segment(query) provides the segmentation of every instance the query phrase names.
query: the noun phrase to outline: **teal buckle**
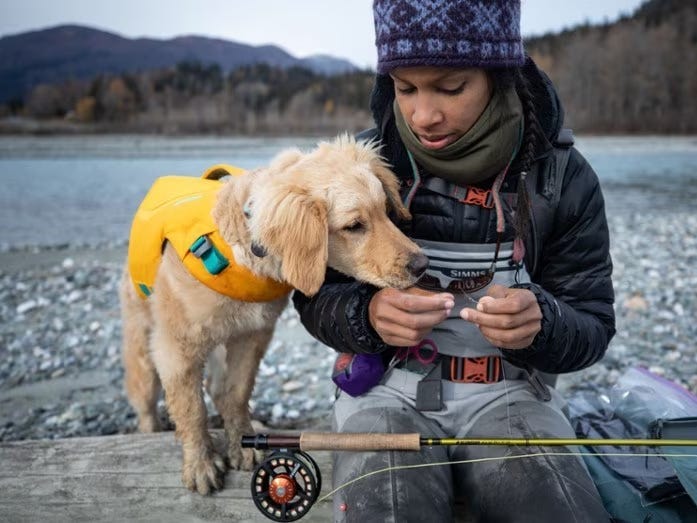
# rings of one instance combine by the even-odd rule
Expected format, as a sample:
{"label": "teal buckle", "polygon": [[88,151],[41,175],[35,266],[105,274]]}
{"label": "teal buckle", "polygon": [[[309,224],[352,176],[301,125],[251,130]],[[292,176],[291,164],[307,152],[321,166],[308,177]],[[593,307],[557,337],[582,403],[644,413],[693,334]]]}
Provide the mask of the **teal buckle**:
{"label": "teal buckle", "polygon": [[148,297],[152,294],[153,290],[152,288],[143,283],[138,283],[138,286],[142,293],[147,297]]}
{"label": "teal buckle", "polygon": [[217,275],[229,265],[229,261],[225,257],[215,246],[206,235],[200,237],[193,243],[189,249],[194,255],[202,261],[207,271],[213,275]]}

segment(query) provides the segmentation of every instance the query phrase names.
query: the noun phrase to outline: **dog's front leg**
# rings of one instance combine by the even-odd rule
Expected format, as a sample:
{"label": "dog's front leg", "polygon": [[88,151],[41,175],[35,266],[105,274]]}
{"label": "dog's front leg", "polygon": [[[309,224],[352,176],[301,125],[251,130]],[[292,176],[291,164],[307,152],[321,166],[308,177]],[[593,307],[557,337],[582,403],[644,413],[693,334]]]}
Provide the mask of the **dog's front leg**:
{"label": "dog's front leg", "polygon": [[225,468],[224,460],[214,449],[211,438],[207,430],[207,414],[202,391],[203,359],[191,354],[191,346],[187,352],[185,344],[178,342],[161,329],[156,329],[152,339],[153,355],[164,390],[169,413],[176,426],[176,435],[182,441],[183,459],[182,480],[186,487],[203,495],[207,494],[222,487]]}
{"label": "dog's front leg", "polygon": [[227,370],[222,390],[213,397],[216,407],[223,418],[228,444],[228,455],[230,466],[236,469],[251,470],[255,463],[255,452],[251,449],[242,449],[240,443],[242,434],[253,434],[249,409],[249,400],[251,396],[260,362],[265,353],[273,333],[273,328],[267,330],[257,331],[249,335],[232,339],[226,344],[227,352],[226,356]]}

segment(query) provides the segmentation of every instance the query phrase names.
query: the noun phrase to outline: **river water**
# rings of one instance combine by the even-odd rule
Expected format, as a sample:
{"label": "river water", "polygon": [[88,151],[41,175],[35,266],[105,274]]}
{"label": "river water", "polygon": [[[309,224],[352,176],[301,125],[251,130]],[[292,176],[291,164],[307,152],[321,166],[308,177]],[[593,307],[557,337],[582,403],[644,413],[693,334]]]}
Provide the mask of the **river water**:
{"label": "river water", "polygon": [[[226,163],[248,168],[263,166],[282,149],[295,146],[307,151],[317,142],[317,138],[295,137],[270,138],[194,137],[118,136],[0,137],[0,249],[24,246],[91,245],[125,242],[134,211],[155,177],[172,174],[197,176],[213,164]],[[648,206],[668,212],[690,208],[697,210],[697,137],[582,137],[577,138],[577,146],[598,173],[606,198],[608,213],[641,212]]]}

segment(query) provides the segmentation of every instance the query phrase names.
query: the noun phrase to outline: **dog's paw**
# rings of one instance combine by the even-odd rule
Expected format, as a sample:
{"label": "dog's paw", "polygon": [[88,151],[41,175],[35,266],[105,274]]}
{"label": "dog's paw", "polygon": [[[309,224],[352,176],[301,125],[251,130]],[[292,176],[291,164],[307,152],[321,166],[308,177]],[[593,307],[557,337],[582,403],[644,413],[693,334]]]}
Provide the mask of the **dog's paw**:
{"label": "dog's paw", "polygon": [[261,461],[262,453],[253,449],[244,449],[237,445],[230,445],[228,452],[228,460],[231,468],[237,470],[244,470],[248,471],[253,469],[256,464]]}
{"label": "dog's paw", "polygon": [[222,489],[226,469],[224,461],[221,455],[214,451],[209,451],[205,457],[195,459],[185,460],[182,473],[182,481],[189,490],[196,492],[202,495],[207,495],[216,490]]}

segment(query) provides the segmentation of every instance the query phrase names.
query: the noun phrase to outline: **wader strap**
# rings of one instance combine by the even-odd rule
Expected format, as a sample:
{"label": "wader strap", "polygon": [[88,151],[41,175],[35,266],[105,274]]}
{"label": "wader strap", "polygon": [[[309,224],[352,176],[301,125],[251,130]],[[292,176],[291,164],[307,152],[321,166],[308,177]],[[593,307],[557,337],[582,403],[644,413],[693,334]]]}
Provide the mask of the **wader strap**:
{"label": "wader strap", "polygon": [[493,191],[470,186],[464,187],[449,182],[441,178],[435,177],[430,177],[422,182],[422,186],[433,192],[455,199],[461,203],[475,205],[489,209],[494,208],[494,202],[492,192]]}

